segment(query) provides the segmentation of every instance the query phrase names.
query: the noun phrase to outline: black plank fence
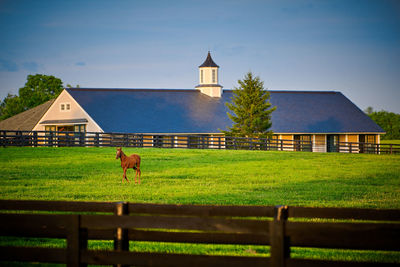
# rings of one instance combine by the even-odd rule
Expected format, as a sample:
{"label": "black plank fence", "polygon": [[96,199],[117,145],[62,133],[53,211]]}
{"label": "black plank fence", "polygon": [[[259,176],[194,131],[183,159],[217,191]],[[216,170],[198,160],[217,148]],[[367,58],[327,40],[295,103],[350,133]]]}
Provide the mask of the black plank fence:
{"label": "black plank fence", "polygon": [[[399,251],[400,229],[400,210],[389,210],[342,208],[321,208],[274,206],[252,206],[174,205],[98,202],[32,201],[0,200],[0,236],[61,238],[66,240],[67,248],[28,247],[0,246],[0,261],[7,263],[16,261],[21,262],[38,262],[63,263],[69,266],[85,266],[89,264],[104,265],[167,266],[330,266],[398,266],[398,263],[364,262],[291,258],[290,251],[291,247],[335,248],[360,250]],[[270,256],[231,256],[193,255],[188,250],[185,254],[138,252],[129,251],[129,241],[171,242],[205,244],[242,244],[270,246]],[[114,240],[114,250],[88,249],[88,240]],[[322,218],[327,220],[320,222],[310,221],[304,218]]]}
{"label": "black plank fence", "polygon": [[[0,146],[34,146],[32,147],[45,146],[52,147],[59,146],[112,147],[120,146],[123,147],[146,147],[169,148],[223,149],[267,150],[288,151],[314,151],[323,152],[325,148],[319,144],[304,140],[296,140],[257,138],[231,137],[219,135],[170,135],[166,134],[162,135],[129,133],[110,133],[88,132],[67,132],[45,131],[12,131],[0,130]],[[391,154],[396,153],[400,153],[400,144],[382,144],[346,142],[339,142],[335,147],[332,152],[352,153],[367,153],[382,154],[387,153]]]}

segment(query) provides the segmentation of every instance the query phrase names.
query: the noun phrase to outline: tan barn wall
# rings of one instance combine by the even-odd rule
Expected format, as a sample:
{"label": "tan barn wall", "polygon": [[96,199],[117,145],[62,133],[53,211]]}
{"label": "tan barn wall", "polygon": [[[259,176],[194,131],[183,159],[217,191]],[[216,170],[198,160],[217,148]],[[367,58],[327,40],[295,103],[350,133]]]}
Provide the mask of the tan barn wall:
{"label": "tan barn wall", "polygon": [[175,139],[175,147],[180,148],[187,148],[188,138],[184,136],[176,136]]}
{"label": "tan barn wall", "polygon": [[326,135],[324,134],[316,134],[318,135],[313,135],[313,151],[316,152],[326,152]]}
{"label": "tan barn wall", "polygon": [[348,142],[358,142],[359,140],[359,136],[356,134],[349,134],[348,137]]}
{"label": "tan barn wall", "polygon": [[149,136],[143,136],[143,146],[146,147],[151,147],[153,146],[152,143],[153,136],[147,135]]}
{"label": "tan barn wall", "polygon": [[283,150],[286,151],[291,151],[295,150],[293,148],[293,141],[291,141],[295,138],[294,137],[293,135],[284,134],[280,135],[282,140],[283,140]]}

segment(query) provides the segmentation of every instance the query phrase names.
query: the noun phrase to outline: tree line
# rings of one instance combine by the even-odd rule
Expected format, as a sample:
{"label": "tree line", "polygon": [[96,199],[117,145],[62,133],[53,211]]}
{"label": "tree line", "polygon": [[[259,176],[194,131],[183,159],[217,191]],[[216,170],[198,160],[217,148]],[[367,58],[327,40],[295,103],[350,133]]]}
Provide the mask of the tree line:
{"label": "tree line", "polygon": [[384,140],[399,140],[400,138],[400,114],[395,113],[386,111],[384,110],[378,111],[374,111],[373,107],[368,107],[364,112],[376,123],[387,133],[383,135],[380,137]]}

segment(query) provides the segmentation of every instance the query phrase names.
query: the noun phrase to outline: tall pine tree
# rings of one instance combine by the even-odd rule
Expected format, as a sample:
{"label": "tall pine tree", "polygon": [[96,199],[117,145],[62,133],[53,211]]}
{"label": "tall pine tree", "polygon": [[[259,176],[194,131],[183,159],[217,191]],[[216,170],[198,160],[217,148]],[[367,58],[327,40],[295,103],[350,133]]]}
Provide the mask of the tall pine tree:
{"label": "tall pine tree", "polygon": [[277,107],[271,107],[271,103],[269,101],[270,97],[270,93],[264,89],[264,84],[257,75],[255,78],[252,73],[248,71],[243,80],[238,80],[239,87],[235,87],[233,92],[232,103],[226,103],[227,106],[233,113],[227,113],[229,117],[233,122],[233,126],[229,127],[229,131],[222,131],[228,136],[253,137],[263,138],[272,136],[272,132],[270,128],[272,125],[271,118],[271,114]]}

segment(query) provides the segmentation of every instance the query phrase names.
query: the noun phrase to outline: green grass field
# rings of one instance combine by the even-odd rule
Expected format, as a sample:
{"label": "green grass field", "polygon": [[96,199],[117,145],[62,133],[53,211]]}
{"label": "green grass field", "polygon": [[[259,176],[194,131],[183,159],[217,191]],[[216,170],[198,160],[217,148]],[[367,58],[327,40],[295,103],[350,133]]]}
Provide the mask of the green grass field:
{"label": "green grass field", "polygon": [[326,153],[288,152],[193,150],[145,149],[125,149],[126,154],[137,153],[142,156],[142,184],[136,185],[132,182],[134,177],[133,169],[128,171],[131,184],[121,183],[122,173],[119,160],[115,160],[115,148],[1,148],[0,153],[0,198],[5,199],[76,200],[105,201],[122,201],[156,203],[274,205],[282,204],[304,206],[357,207],[382,208],[400,208],[400,156]]}
{"label": "green grass field", "polygon": [[[124,201],[149,203],[199,204],[246,205],[279,205],[380,208],[400,208],[400,155],[379,155],[299,152],[190,150],[155,149],[149,148],[125,149],[126,154],[136,153],[142,156],[142,184],[134,185],[134,171],[128,170],[128,177],[132,183],[121,183],[122,173],[119,160],[115,160],[115,148],[11,148],[0,148],[0,199],[70,200],[79,201]],[[174,244],[143,242],[131,242],[131,250],[183,253],[185,252],[227,255],[268,255],[270,248],[261,246],[241,246]],[[382,260],[390,262],[400,262],[400,253],[294,248],[292,252],[293,257],[352,260]],[[42,239],[34,240],[1,238],[0,245],[9,244],[23,245],[38,244],[45,246],[66,246],[63,242]],[[90,242],[91,247],[113,247],[108,243]]]}
{"label": "green grass field", "polygon": [[400,140],[381,140],[381,142],[379,143],[384,144],[400,144]]}

